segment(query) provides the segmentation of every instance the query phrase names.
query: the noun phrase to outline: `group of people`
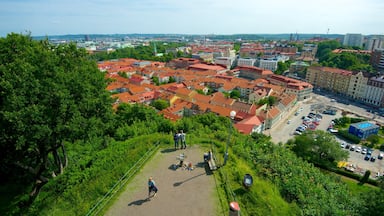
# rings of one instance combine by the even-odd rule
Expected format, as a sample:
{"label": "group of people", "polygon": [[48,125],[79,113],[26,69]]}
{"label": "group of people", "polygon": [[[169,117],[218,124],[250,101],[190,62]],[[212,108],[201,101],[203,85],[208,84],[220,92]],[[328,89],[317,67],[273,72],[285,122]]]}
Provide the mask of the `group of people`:
{"label": "group of people", "polygon": [[178,149],[178,148],[180,144],[180,149],[186,149],[187,145],[186,144],[186,134],[182,131],[184,130],[180,130],[180,132],[176,132],[174,135],[174,140],[175,150]]}

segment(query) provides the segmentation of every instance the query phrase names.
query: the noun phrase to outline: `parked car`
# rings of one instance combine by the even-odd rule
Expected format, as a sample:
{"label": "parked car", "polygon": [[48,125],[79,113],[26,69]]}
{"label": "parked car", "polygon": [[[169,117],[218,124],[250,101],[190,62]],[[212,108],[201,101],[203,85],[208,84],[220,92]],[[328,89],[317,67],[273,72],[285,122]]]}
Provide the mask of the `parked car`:
{"label": "parked car", "polygon": [[384,153],[382,152],[380,152],[377,158],[381,160],[383,159],[384,155]]}
{"label": "parked car", "polygon": [[350,151],[354,151],[356,147],[354,146],[356,145],[353,145],[350,147]]}
{"label": "parked car", "polygon": [[371,162],[375,162],[376,158],[377,157],[372,156],[370,159]]}
{"label": "parked car", "polygon": [[303,133],[297,130],[294,132],[294,135],[301,135]]}
{"label": "parked car", "polygon": [[362,148],[361,152],[362,154],[366,154],[367,152],[367,148]]}
{"label": "parked car", "polygon": [[345,148],[348,149],[352,146],[350,144],[346,144]]}
{"label": "parked car", "polygon": [[367,154],[373,155],[372,154],[372,150],[371,149],[367,149]]}
{"label": "parked car", "polygon": [[359,153],[360,151],[361,153],[361,149],[362,150],[360,146],[359,146],[357,147],[356,147],[355,151]]}
{"label": "parked car", "polygon": [[341,148],[345,148],[346,147],[346,143],[344,142],[343,141],[340,145]]}
{"label": "parked car", "polygon": [[367,154],[364,158],[364,160],[369,161],[371,159],[371,155]]}

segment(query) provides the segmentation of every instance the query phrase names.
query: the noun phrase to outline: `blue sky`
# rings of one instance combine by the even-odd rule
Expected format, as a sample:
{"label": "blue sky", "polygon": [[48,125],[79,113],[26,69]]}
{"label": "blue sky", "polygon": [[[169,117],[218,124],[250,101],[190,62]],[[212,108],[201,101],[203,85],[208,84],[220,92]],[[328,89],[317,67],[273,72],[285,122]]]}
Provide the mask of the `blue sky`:
{"label": "blue sky", "polygon": [[236,34],[285,33],[326,33],[329,28],[329,33],[343,34],[348,33],[377,34],[384,34],[384,0],[273,0],[159,0],[0,0],[0,37],[12,32],[21,33],[28,31],[34,36],[70,34],[103,34],[126,33],[159,33],[192,34]]}

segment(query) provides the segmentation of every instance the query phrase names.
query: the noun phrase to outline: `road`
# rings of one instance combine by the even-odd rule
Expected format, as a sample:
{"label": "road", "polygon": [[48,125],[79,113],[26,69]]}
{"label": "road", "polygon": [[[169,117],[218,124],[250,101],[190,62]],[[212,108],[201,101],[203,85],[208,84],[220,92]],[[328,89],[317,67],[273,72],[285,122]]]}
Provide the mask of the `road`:
{"label": "road", "polygon": [[[294,108],[285,116],[281,120],[278,124],[271,129],[264,132],[267,135],[271,135],[273,143],[285,143],[290,139],[294,138],[294,132],[297,127],[302,124],[302,117],[307,115],[311,112],[316,113],[320,113],[328,107],[331,107],[337,109],[336,115],[331,115],[321,114],[323,117],[316,129],[325,131],[333,119],[342,117],[341,116],[342,111],[347,111],[351,113],[355,116],[362,117],[372,120],[384,125],[384,118],[373,114],[367,111],[369,108],[357,103],[348,102],[344,99],[322,94],[313,93],[310,100],[303,102],[298,102]],[[364,155],[348,149],[344,149],[349,152],[348,164],[354,164],[358,173],[364,173],[366,169],[371,171],[371,177],[374,178],[377,172],[384,173],[384,161],[378,159],[374,162],[364,160]],[[377,158],[379,152],[378,150],[374,150],[372,155]],[[343,142],[349,142],[338,139],[340,143]],[[299,111],[298,115],[294,114]]]}

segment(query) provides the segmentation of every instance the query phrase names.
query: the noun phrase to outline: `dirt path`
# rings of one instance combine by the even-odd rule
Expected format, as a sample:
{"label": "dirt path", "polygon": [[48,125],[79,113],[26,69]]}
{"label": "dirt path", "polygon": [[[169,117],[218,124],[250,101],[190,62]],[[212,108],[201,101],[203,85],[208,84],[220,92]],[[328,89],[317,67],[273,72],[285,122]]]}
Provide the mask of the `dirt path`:
{"label": "dirt path", "polygon": [[[105,214],[113,216],[120,215],[150,216],[154,215],[159,216],[181,215],[196,216],[212,216],[217,214],[216,203],[217,203],[214,177],[211,175],[207,175],[203,161],[203,150],[196,146],[192,146],[185,150],[161,149],[144,167],[127,186],[125,190]],[[176,157],[184,152],[186,156],[185,162],[191,162],[194,166],[194,170],[190,171],[179,168],[175,170],[172,165],[177,163]],[[147,180],[151,175],[154,179],[159,190],[156,197],[147,200],[148,191],[147,184]]]}

